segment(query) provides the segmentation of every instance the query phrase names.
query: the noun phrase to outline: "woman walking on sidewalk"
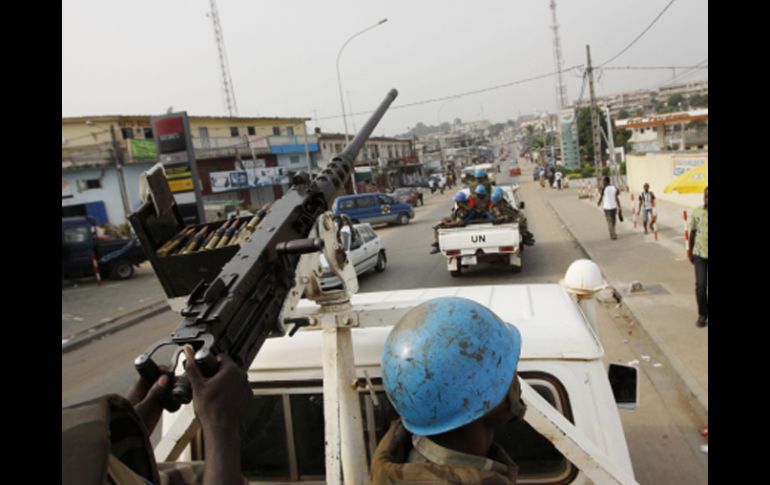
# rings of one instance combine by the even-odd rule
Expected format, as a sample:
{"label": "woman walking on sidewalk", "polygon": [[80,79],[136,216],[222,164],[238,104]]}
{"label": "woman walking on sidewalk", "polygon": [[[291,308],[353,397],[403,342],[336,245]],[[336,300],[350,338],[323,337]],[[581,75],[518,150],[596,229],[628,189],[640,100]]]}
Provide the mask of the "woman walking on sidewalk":
{"label": "woman walking on sidewalk", "polygon": [[608,226],[611,240],[617,240],[616,230],[615,232],[616,216],[618,216],[622,222],[622,210],[620,204],[618,188],[610,184],[610,178],[606,175],[603,180],[603,186],[597,206],[601,206],[603,201],[603,207]]}

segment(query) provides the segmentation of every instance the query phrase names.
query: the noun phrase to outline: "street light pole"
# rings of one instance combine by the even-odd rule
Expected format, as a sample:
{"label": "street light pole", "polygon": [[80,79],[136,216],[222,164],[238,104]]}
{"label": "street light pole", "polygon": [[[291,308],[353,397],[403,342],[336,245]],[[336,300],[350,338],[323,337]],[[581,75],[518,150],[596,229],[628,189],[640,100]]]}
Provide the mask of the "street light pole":
{"label": "street light pole", "polygon": [[[348,145],[349,141],[348,129],[347,125],[342,86],[339,65],[341,54],[344,49],[352,39],[374,28],[387,22],[387,18],[384,18],[377,23],[355,34],[348,38],[339,51],[336,62],[339,95],[343,116],[343,120],[345,131],[345,144]],[[354,166],[353,175],[353,191],[357,194],[355,179],[355,168]]]}

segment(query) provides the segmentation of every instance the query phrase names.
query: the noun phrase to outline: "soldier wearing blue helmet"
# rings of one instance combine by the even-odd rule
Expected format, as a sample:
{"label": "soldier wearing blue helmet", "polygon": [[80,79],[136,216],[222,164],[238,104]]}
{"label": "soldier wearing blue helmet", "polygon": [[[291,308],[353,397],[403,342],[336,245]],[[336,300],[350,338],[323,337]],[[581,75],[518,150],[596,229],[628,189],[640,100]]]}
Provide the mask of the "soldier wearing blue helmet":
{"label": "soldier wearing blue helmet", "polygon": [[491,220],[494,218],[490,212],[492,204],[489,194],[490,191],[486,188],[484,184],[480,184],[473,190],[470,202],[470,206],[472,210],[472,218],[477,219],[482,218]]}
{"label": "soldier wearing blue helmet", "polygon": [[467,195],[463,191],[459,191],[454,195],[455,206],[450,217],[443,218],[441,222],[433,227],[434,233],[434,240],[430,254],[435,254],[441,252],[438,243],[438,230],[439,228],[463,226],[467,221],[471,214],[471,209]]}
{"label": "soldier wearing blue helmet", "polygon": [[511,420],[523,418],[526,408],[521,398],[520,384],[516,373],[521,347],[521,337],[516,327],[503,321],[489,309],[471,300],[457,297],[446,297],[431,300],[417,306],[404,315],[388,336],[382,360],[382,376],[386,394],[401,418],[393,424],[378,446],[372,461],[371,484],[422,483],[466,483],[509,484],[516,483],[518,467],[501,447],[493,443],[495,429]]}
{"label": "soldier wearing blue helmet", "polygon": [[491,198],[492,204],[490,211],[496,223],[517,222],[522,236],[522,243],[526,245],[535,245],[534,235],[528,229],[526,217],[518,210],[509,204],[505,198],[502,187],[497,187],[493,190]]}

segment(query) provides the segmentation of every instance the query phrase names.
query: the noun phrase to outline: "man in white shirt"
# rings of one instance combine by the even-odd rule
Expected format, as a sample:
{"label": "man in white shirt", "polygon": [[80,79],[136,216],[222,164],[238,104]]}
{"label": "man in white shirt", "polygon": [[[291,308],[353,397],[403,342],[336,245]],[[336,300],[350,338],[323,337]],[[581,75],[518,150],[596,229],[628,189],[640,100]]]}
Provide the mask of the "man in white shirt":
{"label": "man in white shirt", "polygon": [[562,183],[562,179],[563,175],[560,171],[557,171],[555,174],[556,183],[558,191],[559,190],[561,190]]}
{"label": "man in white shirt", "polygon": [[610,184],[610,178],[606,175],[603,180],[603,186],[599,200],[597,205],[602,205],[602,203],[609,229],[610,237],[612,240],[616,240],[617,236],[615,230],[616,216],[619,216],[622,222],[622,209],[620,205],[619,194],[618,188]]}

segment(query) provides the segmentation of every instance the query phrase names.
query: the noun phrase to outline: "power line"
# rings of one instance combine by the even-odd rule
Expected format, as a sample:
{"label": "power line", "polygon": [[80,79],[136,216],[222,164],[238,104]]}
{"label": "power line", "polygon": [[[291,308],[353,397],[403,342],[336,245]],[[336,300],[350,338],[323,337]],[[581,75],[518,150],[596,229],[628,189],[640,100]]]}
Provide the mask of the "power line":
{"label": "power line", "polygon": [[[517,85],[536,80],[547,78],[555,75],[561,72],[568,72],[572,70],[582,68],[582,65],[576,65],[569,68],[559,71],[532,77],[503,84],[461,93],[434,98],[395,106],[391,106],[390,110],[400,109],[443,101],[487,92]],[[336,115],[327,117],[317,118],[317,120],[327,120],[341,118],[343,115]],[[369,114],[373,112],[373,111],[360,112],[351,114],[356,116]]]}
{"label": "power line", "polygon": [[700,66],[700,64],[693,66],[625,66],[621,67],[619,66],[615,67],[613,66],[600,68],[603,70],[659,70],[682,69],[690,70],[697,69],[708,69],[708,65],[704,66]]}
{"label": "power line", "polygon": [[674,2],[676,0],[671,0],[664,8],[656,17],[648,27],[640,34],[627,46],[621,51],[609,60],[603,63],[598,67],[602,67],[615,59],[624,53],[640,39],[657,21],[667,10]]}
{"label": "power line", "polygon": [[681,81],[682,78],[695,74],[701,65],[708,62],[708,57],[702,61],[692,68],[686,71],[681,73],[670,80],[667,80],[657,84],[659,86],[664,86],[671,83]]}

